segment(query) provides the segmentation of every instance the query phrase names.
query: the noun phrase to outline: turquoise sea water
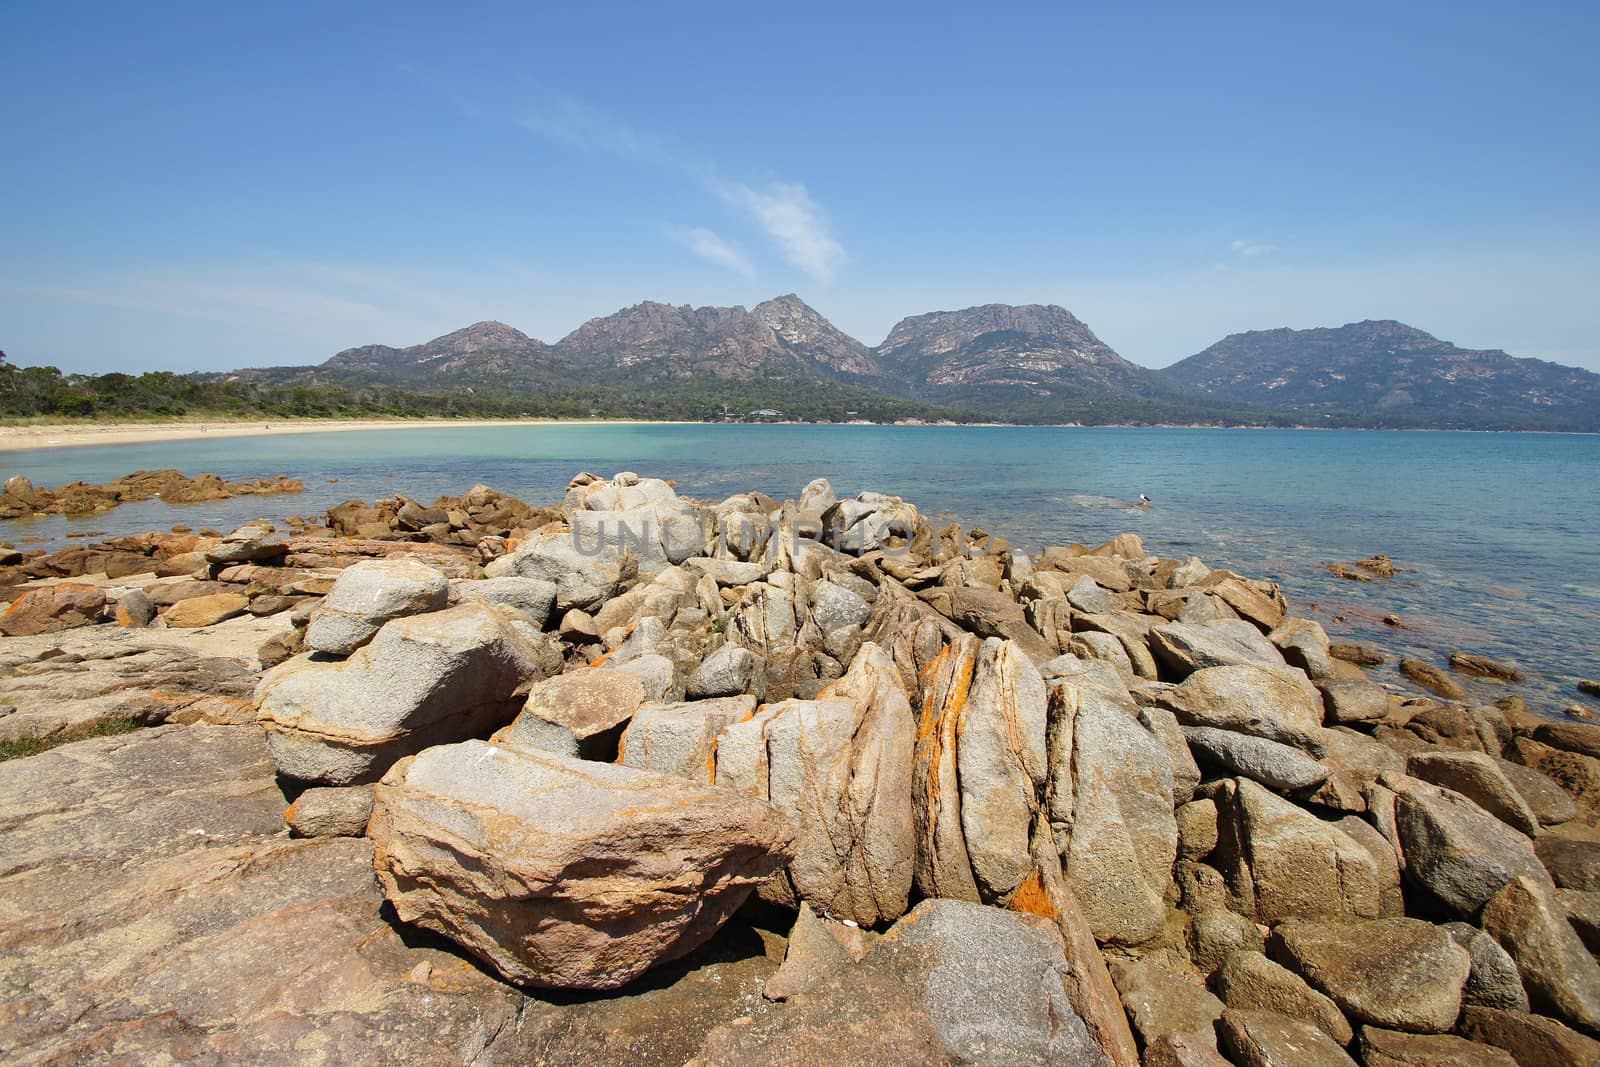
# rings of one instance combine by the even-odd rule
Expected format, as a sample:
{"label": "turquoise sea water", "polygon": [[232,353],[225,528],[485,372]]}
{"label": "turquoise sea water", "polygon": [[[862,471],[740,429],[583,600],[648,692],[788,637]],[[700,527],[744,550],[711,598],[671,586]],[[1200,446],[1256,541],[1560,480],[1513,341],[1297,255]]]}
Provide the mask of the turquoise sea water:
{"label": "turquoise sea water", "polygon": [[[1474,651],[1515,661],[1535,676],[1527,686],[1472,685],[1486,699],[1516,690],[1549,711],[1570,703],[1600,704],[1575,692],[1575,678],[1600,676],[1600,437],[1412,432],[930,427],[677,425],[553,425],[328,433],[0,453],[0,475],[23,473],[40,485],[109,479],[138,469],[169,467],[234,477],[288,474],[305,480],[306,494],[191,505],[137,504],[89,519],[0,523],[0,539],[59,538],[72,529],[127,533],[183,524],[229,528],[250,518],[317,514],[334,502],[403,493],[427,501],[481,482],[534,503],[554,503],[580,469],[606,474],[625,469],[678,480],[681,492],[715,498],[752,488],[791,498],[813,477],[827,475],[841,494],[873,488],[910,498],[939,525],[955,519],[1001,533],[1025,548],[1075,541],[1095,544],[1125,530],[1139,533],[1152,553],[1189,556],[1282,582],[1296,612],[1318,618],[1336,636],[1365,638],[1442,663],[1447,650]],[[1323,565],[1384,552],[1411,572],[1389,582],[1357,584],[1333,578]],[[1408,627],[1395,632],[1377,620],[1393,611]],[[1155,499],[1150,510],[1130,506],[1142,491]]]}

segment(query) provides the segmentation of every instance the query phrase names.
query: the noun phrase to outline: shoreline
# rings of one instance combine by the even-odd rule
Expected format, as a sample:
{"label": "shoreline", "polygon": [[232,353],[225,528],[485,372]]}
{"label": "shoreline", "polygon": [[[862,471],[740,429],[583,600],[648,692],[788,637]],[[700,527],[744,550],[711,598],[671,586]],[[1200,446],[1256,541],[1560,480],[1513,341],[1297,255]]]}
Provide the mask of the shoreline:
{"label": "shoreline", "polygon": [[406,429],[483,428],[510,426],[689,426],[757,425],[778,426],[866,426],[892,428],[1137,429],[1245,431],[1289,430],[1319,432],[1354,430],[1370,432],[1427,433],[1518,434],[1561,436],[1590,436],[1576,431],[1298,426],[1214,426],[1191,424],[1138,425],[1128,424],[1026,424],[995,422],[956,423],[936,422],[900,423],[809,423],[782,421],[766,423],[727,423],[684,420],[519,418],[515,419],[357,419],[250,421],[135,422],[0,424],[0,454],[51,449],[172,442],[187,440]]}
{"label": "shoreline", "polygon": [[228,421],[148,423],[117,423],[0,425],[0,453],[48,449],[224,438],[423,428],[483,428],[501,426],[604,425],[693,425],[689,423],[661,420],[566,419],[404,419]]}

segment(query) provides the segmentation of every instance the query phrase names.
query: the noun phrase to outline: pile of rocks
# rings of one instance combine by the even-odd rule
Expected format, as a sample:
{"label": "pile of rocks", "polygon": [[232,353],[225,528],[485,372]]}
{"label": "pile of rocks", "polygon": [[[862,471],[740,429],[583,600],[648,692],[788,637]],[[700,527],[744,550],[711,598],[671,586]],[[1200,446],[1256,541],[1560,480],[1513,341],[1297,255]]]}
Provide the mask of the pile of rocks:
{"label": "pile of rocks", "polygon": [[190,503],[219,500],[244,495],[263,495],[304,491],[303,482],[283,476],[228,481],[215,474],[206,473],[190,477],[172,469],[155,471],[139,471],[103,484],[74,482],[55,488],[35,487],[27,477],[17,475],[6,480],[0,493],[0,520],[46,515],[80,516],[107,511],[123,503],[159,498],[170,503]]}
{"label": "pile of rocks", "polygon": [[[336,578],[293,608],[274,651],[295,654],[260,677],[254,704],[276,772],[307,787],[286,816],[296,835],[364,834],[379,886],[401,921],[443,935],[518,988],[613,990],[702,946],[749,901],[797,916],[763,999],[705,1021],[693,1062],[861,1060],[1147,1064],[1517,1064],[1600,1063],[1600,725],[1539,719],[1513,698],[1482,706],[1377,685],[1313,621],[1294,616],[1275,584],[1147,554],[1136,536],[1024,554],[984,531],[934,530],[911,503],[871,492],[843,501],[820,479],[795,502],[744,494],[717,503],[680,497],[669,483],[627,474],[577,477],[560,509],[490,523],[480,511],[417,526],[418,542],[330,517],[328,537],[241,531],[208,547],[208,566],[272,589],[274,572]],[[99,617],[70,585],[54,585],[59,617]]]}

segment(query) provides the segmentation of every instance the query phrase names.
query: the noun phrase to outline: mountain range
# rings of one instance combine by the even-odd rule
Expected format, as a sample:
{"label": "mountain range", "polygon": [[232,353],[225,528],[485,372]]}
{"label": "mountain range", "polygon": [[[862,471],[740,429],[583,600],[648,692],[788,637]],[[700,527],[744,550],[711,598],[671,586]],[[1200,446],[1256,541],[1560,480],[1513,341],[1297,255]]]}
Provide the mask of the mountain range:
{"label": "mountain range", "polygon": [[1501,352],[1466,350],[1396,321],[1371,321],[1311,330],[1276,329],[1235,334],[1161,371],[1126,361],[1071,312],[1058,306],[993,304],[906,317],[874,348],[852,338],[792,293],[745,307],[694,307],[645,302],[587,322],[552,345],[500,322],[481,322],[414,347],[371,345],[342,351],[319,366],[243,370],[223,377],[279,385],[336,385],[351,389],[398,387],[422,393],[488,395],[522,401],[529,410],[571,412],[592,397],[594,410],[654,412],[651,402],[671,397],[675,413],[704,417],[763,408],[806,418],[942,418],[1030,423],[1243,424],[1600,431],[1600,374]]}

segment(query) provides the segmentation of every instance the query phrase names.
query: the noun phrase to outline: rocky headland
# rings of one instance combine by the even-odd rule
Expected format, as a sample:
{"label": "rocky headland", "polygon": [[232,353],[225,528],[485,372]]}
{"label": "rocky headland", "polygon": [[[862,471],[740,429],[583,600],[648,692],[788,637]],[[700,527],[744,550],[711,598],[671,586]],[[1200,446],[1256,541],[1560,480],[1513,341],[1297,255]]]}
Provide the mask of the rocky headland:
{"label": "rocky headland", "polygon": [[352,501],[281,529],[142,535],[12,561],[0,595],[0,790],[0,1045],[11,1062],[846,1064],[1445,1065],[1597,1064],[1600,1053],[1600,725],[1535,716],[1516,696],[1479,704],[1455,677],[1511,680],[1508,666],[1473,655],[1381,685],[1368,672],[1384,651],[1333,642],[1270,582],[1148,553],[1136,535],[1024,554],[986,531],[933,526],[912,502],[875,492],[842,499],[820,478],[789,502],[752,492],[713,502],[681,497],[670,482],[627,474],[575,477],[564,500],[534,507],[478,485],[457,499]]}

